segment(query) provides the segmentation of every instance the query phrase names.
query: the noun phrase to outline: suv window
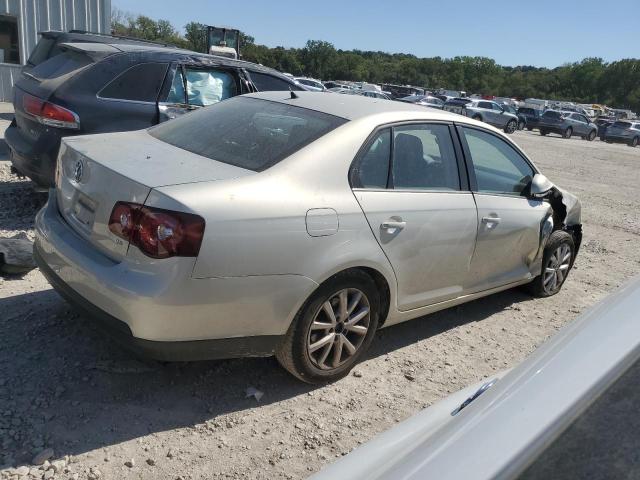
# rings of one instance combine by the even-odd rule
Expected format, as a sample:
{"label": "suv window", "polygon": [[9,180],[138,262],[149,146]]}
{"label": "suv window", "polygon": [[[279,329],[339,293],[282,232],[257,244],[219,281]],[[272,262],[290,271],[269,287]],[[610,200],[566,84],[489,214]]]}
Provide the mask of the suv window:
{"label": "suv window", "polygon": [[237,96],[230,99],[196,111],[151,128],[147,131],[155,138],[180,148],[216,161],[255,171],[262,171],[272,166],[341,125],[348,121],[343,118],[286,104],[259,99]]}
{"label": "suv window", "polygon": [[477,184],[477,188],[479,192],[517,195],[521,195],[532,179],[535,173],[533,169],[525,159],[510,145],[504,140],[492,134],[479,130],[462,127],[462,130],[471,156]]}
{"label": "suv window", "polygon": [[370,143],[364,155],[358,160],[351,173],[351,183],[354,188],[378,188],[383,189],[387,188],[391,149],[391,132],[388,128],[379,132]]}
{"label": "suv window", "polygon": [[[234,96],[237,94],[237,85],[236,78],[232,73],[218,69],[199,69],[185,68],[187,103],[191,105],[202,106],[210,105]],[[169,95],[168,101],[171,102],[176,98],[176,103],[184,103],[184,79],[183,72],[180,68],[176,73]]]}
{"label": "suv window", "polygon": [[40,80],[46,80],[66,75],[92,64],[93,60],[87,55],[79,52],[71,51],[67,51],[62,54],[52,57],[33,68],[28,74]]}
{"label": "suv window", "polygon": [[491,102],[478,102],[478,106],[479,108],[492,109],[493,107]]}
{"label": "suv window", "polygon": [[560,112],[547,110],[547,111],[544,112],[543,117],[547,118],[558,119],[562,116]]}
{"label": "suv window", "polygon": [[291,90],[300,90],[302,89],[285,80],[272,75],[253,71],[250,71],[249,74],[253,83],[258,90],[259,91],[286,91]]}
{"label": "suv window", "polygon": [[145,102],[155,102],[164,79],[168,64],[164,63],[142,63],[131,67],[123,72],[110,82],[99,92],[99,96],[103,98]]}
{"label": "suv window", "polygon": [[447,125],[437,124],[419,124],[396,127],[393,129],[394,137],[392,164],[392,184],[394,189],[416,189],[459,190],[460,186],[457,163],[451,136]]}
{"label": "suv window", "polygon": [[52,48],[56,43],[56,37],[42,36],[36,45],[29,58],[27,62],[29,65],[35,66],[43,62],[53,55],[49,55]]}

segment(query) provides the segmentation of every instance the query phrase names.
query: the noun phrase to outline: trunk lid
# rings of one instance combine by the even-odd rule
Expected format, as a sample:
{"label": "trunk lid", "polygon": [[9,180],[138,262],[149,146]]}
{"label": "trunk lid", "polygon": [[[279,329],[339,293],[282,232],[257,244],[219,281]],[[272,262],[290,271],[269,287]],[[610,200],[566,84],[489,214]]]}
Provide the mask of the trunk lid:
{"label": "trunk lid", "polygon": [[56,178],[56,198],[61,215],[76,232],[109,257],[117,261],[122,259],[127,253],[128,243],[111,233],[108,226],[109,217],[116,202],[123,201],[143,204],[152,189],[162,186],[236,178],[256,173],[248,170],[218,162],[183,150],[156,139],[143,130],[134,132],[68,137],[63,140],[59,156]]}

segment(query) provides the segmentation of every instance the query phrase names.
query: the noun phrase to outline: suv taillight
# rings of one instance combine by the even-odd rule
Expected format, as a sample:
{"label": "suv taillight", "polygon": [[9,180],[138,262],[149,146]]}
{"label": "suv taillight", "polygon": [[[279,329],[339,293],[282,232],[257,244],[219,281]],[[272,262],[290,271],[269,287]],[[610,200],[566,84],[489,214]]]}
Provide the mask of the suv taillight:
{"label": "suv taillight", "polygon": [[70,110],[28,94],[23,95],[23,108],[25,112],[35,117],[41,123],[49,126],[61,128],[76,129],[80,129],[80,121],[78,115]]}
{"label": "suv taillight", "polygon": [[144,254],[153,258],[166,258],[174,256],[194,257],[198,255],[204,232],[205,222],[203,218],[197,215],[160,209],[127,202],[117,202],[112,211],[109,221],[109,229],[112,233],[138,247]]}

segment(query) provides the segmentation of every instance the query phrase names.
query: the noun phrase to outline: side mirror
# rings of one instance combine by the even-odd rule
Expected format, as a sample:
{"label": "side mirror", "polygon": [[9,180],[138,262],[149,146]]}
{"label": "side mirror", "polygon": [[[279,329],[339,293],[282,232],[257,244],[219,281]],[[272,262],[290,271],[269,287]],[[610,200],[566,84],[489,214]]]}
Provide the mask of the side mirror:
{"label": "side mirror", "polygon": [[552,182],[545,176],[539,173],[534,175],[530,185],[530,194],[532,198],[541,198],[545,197],[554,186]]}

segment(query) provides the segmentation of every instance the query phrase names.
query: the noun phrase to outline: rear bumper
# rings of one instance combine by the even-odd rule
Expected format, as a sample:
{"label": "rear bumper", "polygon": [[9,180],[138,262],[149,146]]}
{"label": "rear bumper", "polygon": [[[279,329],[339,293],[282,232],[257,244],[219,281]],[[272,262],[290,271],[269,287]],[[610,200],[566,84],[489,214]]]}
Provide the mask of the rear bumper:
{"label": "rear bumper", "polygon": [[5,140],[10,150],[11,161],[16,170],[28,177],[34,182],[42,187],[48,188],[54,184],[55,178],[55,169],[61,136],[58,132],[45,132],[41,134],[37,141],[33,142],[29,141],[20,131],[14,119],[10,126],[5,130]]}
{"label": "rear bumper", "polygon": [[611,135],[605,134],[604,137],[606,141],[609,141],[619,143],[630,143],[632,140],[632,138],[627,138],[629,137]]}
{"label": "rear bumper", "polygon": [[192,279],[194,258],[175,258],[157,261],[142,262],[138,259],[115,262],[100,253],[86,240],[77,235],[59,214],[53,192],[48,203],[37,215],[34,254],[43,273],[59,293],[86,314],[87,319],[107,328],[118,339],[144,355],[163,360],[188,360],[271,355],[286,332],[296,312],[317,284],[306,277],[298,275],[277,275]]}

